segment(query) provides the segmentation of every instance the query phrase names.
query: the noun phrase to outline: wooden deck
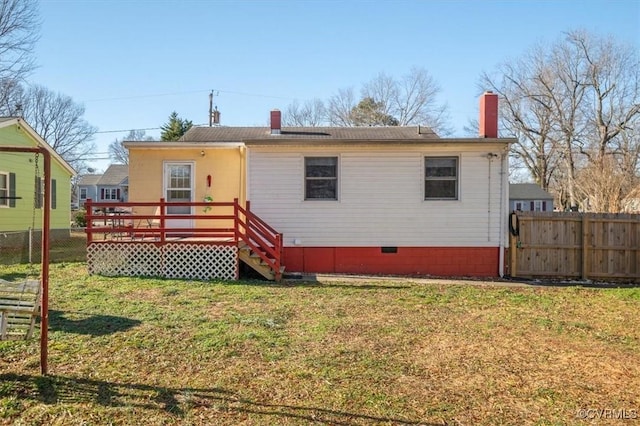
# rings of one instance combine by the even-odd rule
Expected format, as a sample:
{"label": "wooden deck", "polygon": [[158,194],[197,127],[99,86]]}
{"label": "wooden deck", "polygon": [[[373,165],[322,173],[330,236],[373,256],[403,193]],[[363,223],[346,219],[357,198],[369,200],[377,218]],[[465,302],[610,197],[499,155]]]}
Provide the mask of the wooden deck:
{"label": "wooden deck", "polygon": [[[232,202],[214,202],[168,203],[162,199],[157,202],[95,203],[89,200],[85,203],[87,224],[88,260],[93,263],[89,269],[105,261],[98,256],[104,256],[117,266],[107,266],[108,270],[127,271],[118,264],[128,261],[117,254],[118,250],[137,256],[145,249],[148,262],[168,261],[164,258],[171,250],[184,250],[175,247],[191,247],[193,252],[201,253],[203,249],[197,246],[226,247],[233,247],[236,263],[241,259],[266,277],[277,281],[281,279],[284,268],[281,262],[282,256],[282,236],[252,212],[248,201],[245,207],[240,205],[237,199]],[[192,214],[167,214],[174,207],[188,207]],[[134,265],[135,275],[141,270],[149,270],[137,260]],[[148,247],[150,245],[160,247],[160,255]],[[189,263],[189,253],[181,261]],[[238,279],[238,268],[236,264],[234,277]],[[137,244],[145,248],[134,249]],[[229,263],[226,254],[224,262]],[[212,249],[211,253],[219,253]],[[173,269],[181,269],[177,265]]]}

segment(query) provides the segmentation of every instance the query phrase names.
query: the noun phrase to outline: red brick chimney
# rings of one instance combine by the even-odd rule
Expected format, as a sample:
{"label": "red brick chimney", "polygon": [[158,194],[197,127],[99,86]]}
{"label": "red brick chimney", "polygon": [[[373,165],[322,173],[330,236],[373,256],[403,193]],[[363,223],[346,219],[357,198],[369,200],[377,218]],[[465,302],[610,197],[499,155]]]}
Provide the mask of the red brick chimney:
{"label": "red brick chimney", "polygon": [[490,91],[485,91],[482,95],[480,99],[479,133],[480,138],[498,138],[498,95]]}
{"label": "red brick chimney", "polygon": [[281,134],[281,111],[276,109],[275,109],[270,112],[271,134],[272,135],[277,135]]}

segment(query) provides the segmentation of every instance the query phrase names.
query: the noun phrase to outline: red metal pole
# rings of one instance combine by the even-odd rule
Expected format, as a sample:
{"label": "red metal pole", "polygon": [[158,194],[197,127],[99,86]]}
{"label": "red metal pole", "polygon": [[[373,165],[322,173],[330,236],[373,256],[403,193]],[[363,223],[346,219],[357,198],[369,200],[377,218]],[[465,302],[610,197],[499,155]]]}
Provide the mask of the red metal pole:
{"label": "red metal pole", "polygon": [[44,192],[44,202],[42,240],[41,250],[42,266],[42,284],[41,313],[41,358],[40,362],[41,366],[41,375],[48,375],[48,314],[49,286],[49,244],[50,240],[49,236],[50,232],[51,186],[51,160],[50,153],[45,149],[41,147],[40,152],[43,156],[44,160],[44,175],[45,179]]}
{"label": "red metal pole", "polygon": [[93,214],[92,199],[88,199],[85,201],[86,221],[87,244],[87,246],[92,242],[93,238],[92,224],[93,220]]}

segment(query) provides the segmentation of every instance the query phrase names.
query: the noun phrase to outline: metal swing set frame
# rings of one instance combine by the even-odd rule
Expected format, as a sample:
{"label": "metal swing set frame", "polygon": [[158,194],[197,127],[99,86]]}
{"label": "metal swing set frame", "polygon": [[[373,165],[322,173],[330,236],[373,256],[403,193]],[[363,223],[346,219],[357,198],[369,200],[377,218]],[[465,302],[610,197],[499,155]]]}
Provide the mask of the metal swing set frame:
{"label": "metal swing set frame", "polygon": [[0,152],[27,153],[41,154],[44,160],[44,197],[43,204],[41,258],[41,277],[40,310],[41,321],[40,328],[40,359],[41,375],[48,375],[48,322],[49,317],[48,308],[49,280],[49,249],[50,219],[51,201],[50,197],[51,189],[51,153],[44,147],[36,147],[32,148],[22,147],[0,146]]}

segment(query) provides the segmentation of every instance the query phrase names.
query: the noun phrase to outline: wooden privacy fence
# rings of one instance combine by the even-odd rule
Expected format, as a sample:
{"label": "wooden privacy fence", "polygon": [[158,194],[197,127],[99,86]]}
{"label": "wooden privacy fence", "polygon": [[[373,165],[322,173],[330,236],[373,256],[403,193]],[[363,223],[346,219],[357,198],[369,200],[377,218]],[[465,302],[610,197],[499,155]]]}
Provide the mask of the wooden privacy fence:
{"label": "wooden privacy fence", "polygon": [[515,277],[578,278],[582,279],[640,281],[640,214],[613,214],[562,212],[513,212],[509,218],[510,244],[509,264],[511,276]]}

